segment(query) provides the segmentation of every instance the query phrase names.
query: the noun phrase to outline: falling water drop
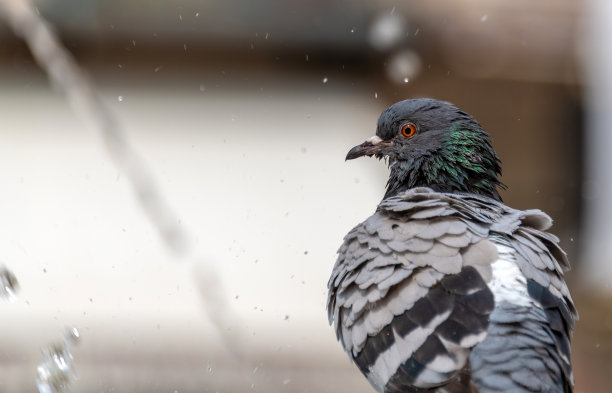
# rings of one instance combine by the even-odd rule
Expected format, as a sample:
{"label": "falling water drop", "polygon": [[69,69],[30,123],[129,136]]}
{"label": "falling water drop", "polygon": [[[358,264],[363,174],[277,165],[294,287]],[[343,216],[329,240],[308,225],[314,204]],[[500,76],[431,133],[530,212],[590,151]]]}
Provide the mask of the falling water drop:
{"label": "falling water drop", "polygon": [[368,30],[368,41],[371,46],[378,50],[387,51],[399,45],[405,35],[408,25],[402,14],[390,13],[392,14],[382,13],[375,17]]}
{"label": "falling water drop", "polygon": [[16,293],[19,287],[18,281],[13,273],[4,266],[0,266],[0,297],[6,299],[10,301],[14,301],[16,297]]}
{"label": "falling water drop", "polygon": [[412,50],[407,49],[394,53],[393,55],[389,60],[387,70],[387,75],[391,81],[399,84],[403,83],[407,83],[416,78],[420,72],[422,62],[420,56]]}
{"label": "falling water drop", "polygon": [[65,327],[64,330],[64,336],[67,344],[72,346],[77,345],[80,341],[80,337],[81,339],[80,333],[77,328],[73,327]]}
{"label": "falling water drop", "polygon": [[80,339],[80,334],[76,328],[72,327],[64,328],[64,334],[65,340],[62,342],[54,343],[41,350],[43,359],[43,363],[37,366],[37,374],[36,383],[39,393],[66,393],[69,389],[71,384],[76,379],[76,375],[73,365],[73,357],[69,348],[77,344]]}

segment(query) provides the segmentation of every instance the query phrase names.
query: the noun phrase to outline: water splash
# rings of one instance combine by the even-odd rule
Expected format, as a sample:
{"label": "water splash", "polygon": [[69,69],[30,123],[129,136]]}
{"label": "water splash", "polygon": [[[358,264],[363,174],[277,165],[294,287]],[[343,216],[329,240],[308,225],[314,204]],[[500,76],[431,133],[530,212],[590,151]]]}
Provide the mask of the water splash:
{"label": "water splash", "polygon": [[17,280],[15,276],[9,269],[4,266],[0,266],[0,297],[6,299],[13,302],[16,298],[16,293],[19,289],[19,285]]}
{"label": "water splash", "polygon": [[43,363],[38,365],[37,370],[38,375],[36,381],[39,393],[67,393],[71,384],[76,378],[76,372],[73,366],[73,357],[70,349],[79,343],[81,336],[77,329],[73,327],[68,327],[64,329],[64,341],[53,343],[41,350],[43,359]]}

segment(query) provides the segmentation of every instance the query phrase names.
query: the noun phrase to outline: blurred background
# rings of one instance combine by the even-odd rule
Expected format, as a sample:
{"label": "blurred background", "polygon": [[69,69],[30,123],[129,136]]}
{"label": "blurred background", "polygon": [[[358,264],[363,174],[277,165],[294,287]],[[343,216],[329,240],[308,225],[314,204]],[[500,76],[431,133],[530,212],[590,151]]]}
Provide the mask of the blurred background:
{"label": "blurred background", "polygon": [[540,208],[555,218],[554,231],[574,264],[567,278],[580,313],[573,344],[576,392],[609,392],[612,385],[612,240],[609,229],[612,218],[612,134],[608,130],[612,117],[612,2],[563,0],[516,1],[476,0],[419,1],[277,0],[246,1],[232,0],[38,0],[33,4],[88,76],[107,107],[167,203],[170,220],[190,241],[188,257],[176,255],[164,242],[123,171],[114,162],[100,133],[73,110],[68,100],[34,60],[26,43],[11,29],[9,6],[22,0],[2,0],[0,32],[0,261],[20,282],[15,299],[0,303],[0,392],[34,392],[41,351],[61,339],[64,326],[78,327],[82,339],[72,350],[77,377],[72,392],[372,392],[371,387],[347,359],[328,324],[325,309],[327,281],[344,233],[372,213],[383,194],[388,169],[373,158],[344,162],[345,152],[374,133],[380,111],[398,100],[426,96],[450,101],[475,116],[490,134],[503,163],[504,201],[515,209]]}

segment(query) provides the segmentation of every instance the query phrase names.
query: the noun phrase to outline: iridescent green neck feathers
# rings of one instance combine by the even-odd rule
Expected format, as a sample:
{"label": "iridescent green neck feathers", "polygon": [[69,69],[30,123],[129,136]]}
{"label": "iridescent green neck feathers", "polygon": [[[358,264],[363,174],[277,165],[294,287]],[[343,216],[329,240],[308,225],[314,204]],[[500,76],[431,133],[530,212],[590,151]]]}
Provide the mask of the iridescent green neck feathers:
{"label": "iridescent green neck feathers", "polygon": [[434,134],[441,139],[439,144],[421,149],[411,149],[406,156],[400,151],[396,157],[390,157],[389,165],[391,172],[387,185],[386,198],[415,187],[428,187],[441,192],[458,192],[473,193],[488,196],[497,200],[501,200],[497,187],[504,187],[498,177],[501,172],[500,161],[490,143],[490,139],[487,133],[483,131],[477,123],[457,121],[452,124],[448,130]]}

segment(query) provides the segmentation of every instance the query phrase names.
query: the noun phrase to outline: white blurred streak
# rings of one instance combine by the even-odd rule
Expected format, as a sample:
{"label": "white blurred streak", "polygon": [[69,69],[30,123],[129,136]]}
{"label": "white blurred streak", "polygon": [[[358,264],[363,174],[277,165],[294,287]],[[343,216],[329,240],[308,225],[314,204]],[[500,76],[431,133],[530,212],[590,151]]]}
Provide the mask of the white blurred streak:
{"label": "white blurred streak", "polygon": [[610,281],[612,274],[612,233],[611,228],[612,216],[612,47],[612,0],[590,0],[587,16],[583,21],[582,53],[581,54],[584,79],[587,85],[586,94],[586,123],[587,129],[585,145],[585,178],[583,179],[585,219],[583,225],[581,258],[583,263],[583,274],[588,284],[601,291],[612,292]]}
{"label": "white blurred streak", "polygon": [[156,227],[168,247],[173,251],[180,254],[184,253],[187,246],[187,238],[177,223],[176,216],[171,210],[158,190],[151,175],[142,161],[128,143],[118,123],[103,103],[85,74],[76,63],[71,55],[63,46],[53,31],[28,0],[2,0],[0,4],[7,20],[16,34],[25,40],[38,64],[45,70],[54,85],[65,93],[74,110],[86,124],[98,131],[106,144],[107,150],[117,165],[128,178],[140,203],[146,214]]}
{"label": "white blurred streak", "polygon": [[[87,77],[77,64],[71,55],[63,46],[51,28],[28,0],[0,0],[0,10],[16,34],[25,40],[38,64],[45,70],[53,84],[65,93],[74,110],[86,124],[99,132],[112,159],[129,180],[140,204],[146,215],[150,219],[168,248],[180,256],[194,260],[187,236],[179,225],[180,221],[162,196],[148,168],[128,143],[120,126],[113,115],[102,102],[100,97]],[[207,262],[205,273],[199,275],[198,282],[208,315],[221,335],[225,347],[234,355],[238,355],[241,347],[234,332],[229,333],[227,327],[237,325],[230,323],[231,317],[222,286],[215,269]]]}

